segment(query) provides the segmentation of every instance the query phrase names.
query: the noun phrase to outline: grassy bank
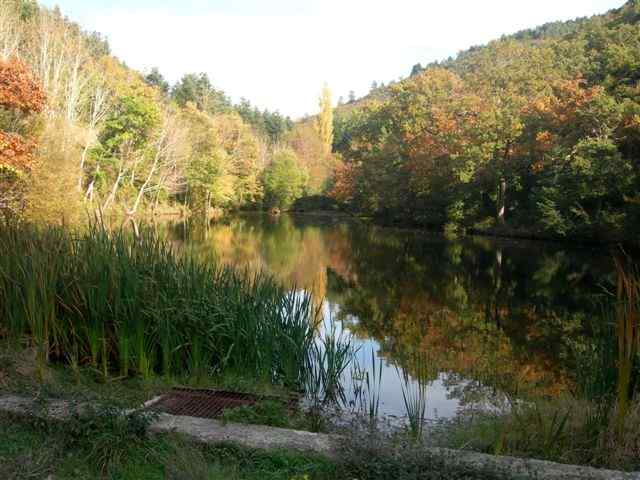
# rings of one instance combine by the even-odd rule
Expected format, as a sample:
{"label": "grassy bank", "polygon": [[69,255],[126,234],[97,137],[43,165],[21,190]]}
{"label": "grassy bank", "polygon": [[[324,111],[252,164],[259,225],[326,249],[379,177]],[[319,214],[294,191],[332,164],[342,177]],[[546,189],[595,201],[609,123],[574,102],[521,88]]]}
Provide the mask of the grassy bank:
{"label": "grassy bank", "polygon": [[426,480],[495,480],[513,478],[506,473],[483,471],[481,467],[475,471],[445,465],[442,461],[431,457],[420,450],[406,447],[401,450],[383,450],[368,443],[364,445],[346,445],[342,457],[332,462],[316,456],[280,451],[263,452],[239,448],[233,445],[197,446],[178,436],[149,437],[144,432],[144,419],[121,420],[104,411],[97,411],[64,427],[39,423],[25,423],[12,418],[0,417],[0,468],[0,477],[7,480],[30,478],[46,478],[50,475],[59,480],[78,480],[102,478],[126,480],[217,480],[340,480],[344,479],[381,480],[392,478],[399,480],[417,479]]}
{"label": "grassy bank", "polygon": [[0,335],[20,345],[35,347],[41,369],[49,362],[63,362],[76,371],[83,366],[89,366],[101,374],[104,379],[137,375],[148,378],[154,375],[208,375],[218,372],[240,371],[244,377],[265,378],[298,389],[304,381],[307,353],[314,339],[314,314],[311,299],[306,295],[288,291],[265,275],[252,276],[173,252],[169,245],[145,229],[136,236],[124,231],[109,232],[96,225],[81,233],[58,227],[38,227],[26,224],[6,225],[0,228]]}
{"label": "grassy bank", "polygon": [[336,467],[325,460],[309,456],[296,455],[285,452],[268,453],[245,450],[229,445],[210,447],[195,446],[176,436],[150,438],[131,424],[123,424],[105,414],[97,414],[92,418],[80,419],[90,426],[91,430],[81,425],[79,420],[64,429],[52,425],[28,424],[9,418],[0,418],[0,478],[11,480],[30,478],[46,478],[51,475],[60,480],[77,480],[102,478],[128,480],[155,480],[166,479],[177,480],[294,479],[314,478],[323,479],[335,478]]}

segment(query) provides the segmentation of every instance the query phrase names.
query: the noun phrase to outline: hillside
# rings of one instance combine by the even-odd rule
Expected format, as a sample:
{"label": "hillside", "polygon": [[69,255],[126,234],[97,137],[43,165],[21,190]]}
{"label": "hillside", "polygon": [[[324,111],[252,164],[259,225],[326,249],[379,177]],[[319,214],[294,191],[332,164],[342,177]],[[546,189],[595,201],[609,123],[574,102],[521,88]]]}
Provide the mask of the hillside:
{"label": "hillside", "polygon": [[[51,222],[84,221],[87,211],[130,216],[164,212],[188,211],[210,215],[214,211],[288,204],[314,183],[308,183],[309,172],[313,172],[321,149],[315,132],[295,127],[292,121],[276,112],[261,111],[244,99],[235,106],[224,92],[217,89],[206,74],[186,73],[176,85],[169,85],[157,68],[147,73],[137,72],[112,55],[107,41],[99,33],[83,31],[82,27],[70,21],[57,9],[48,9],[31,0],[5,0],[0,8],[0,217],[20,217]],[[290,185],[295,177],[302,180],[302,184]],[[34,95],[39,99],[36,103],[27,99]]]}
{"label": "hillside", "polygon": [[345,161],[335,180],[334,196],[358,211],[455,231],[460,230],[515,232],[535,236],[571,236],[594,239],[635,238],[640,218],[638,208],[640,109],[640,2],[634,0],[607,14],[560,24],[551,24],[509,36],[459,54],[456,58],[428,66],[418,74],[389,87],[338,112],[335,147]]}

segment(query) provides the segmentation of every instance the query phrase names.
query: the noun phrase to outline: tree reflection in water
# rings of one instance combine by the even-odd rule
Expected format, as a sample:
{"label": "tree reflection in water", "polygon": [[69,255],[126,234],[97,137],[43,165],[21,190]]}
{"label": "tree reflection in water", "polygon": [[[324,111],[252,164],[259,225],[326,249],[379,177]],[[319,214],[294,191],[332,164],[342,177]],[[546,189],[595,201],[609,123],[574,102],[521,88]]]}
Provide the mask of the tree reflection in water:
{"label": "tree reflection in water", "polygon": [[253,271],[266,270],[284,283],[309,290],[343,324],[363,346],[371,347],[385,364],[380,412],[398,414],[402,411],[402,395],[399,380],[391,375],[397,365],[415,377],[417,370],[411,358],[428,358],[430,381],[427,417],[454,415],[459,408],[494,407],[505,399],[555,395],[575,389],[575,345],[591,341],[587,321],[600,314],[604,285],[615,283],[615,273],[608,250],[534,242],[473,237],[451,240],[427,232],[378,227],[355,222],[321,217],[267,216],[247,214],[211,225],[210,229],[192,227],[187,223],[168,224],[161,227],[177,248],[188,247],[201,256],[214,256],[218,261]]}

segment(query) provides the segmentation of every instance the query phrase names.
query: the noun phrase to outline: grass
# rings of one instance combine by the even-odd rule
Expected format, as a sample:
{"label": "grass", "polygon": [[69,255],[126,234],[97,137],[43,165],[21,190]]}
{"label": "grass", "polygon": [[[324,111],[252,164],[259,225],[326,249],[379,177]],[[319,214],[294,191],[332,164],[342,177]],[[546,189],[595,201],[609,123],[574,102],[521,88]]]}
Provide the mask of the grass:
{"label": "grass", "polygon": [[508,412],[475,412],[444,424],[439,442],[453,448],[467,448],[488,453],[528,457],[567,463],[624,470],[640,470],[640,394],[639,388],[640,300],[640,273],[629,257],[620,251],[614,259],[616,270],[615,291],[609,295],[610,304],[603,305],[602,315],[588,323],[594,342],[572,345],[576,386],[573,393],[558,398],[524,399],[512,401]]}
{"label": "grass", "polygon": [[40,371],[50,362],[66,363],[75,371],[82,367],[90,367],[105,380],[133,375],[149,378],[155,375],[188,375],[195,377],[235,371],[252,378],[267,378],[298,390],[304,382],[308,353],[313,344],[315,320],[313,303],[308,295],[287,290],[265,275],[251,275],[175,253],[149,230],[142,229],[138,237],[123,231],[109,232],[95,224],[83,233],[69,231],[61,227],[39,227],[27,224],[2,224],[0,231],[0,333],[20,346],[34,347]]}
{"label": "grass", "polygon": [[132,480],[217,480],[340,480],[344,479],[381,480],[391,478],[399,480],[471,480],[512,478],[497,472],[485,471],[481,466],[472,470],[456,466],[405,443],[398,443],[374,436],[369,432],[365,438],[355,436],[345,441],[339,457],[333,461],[312,455],[282,451],[257,451],[226,444],[208,446],[191,444],[185,439],[177,435],[149,436],[144,432],[147,418],[115,416],[109,409],[99,409],[85,414],[68,424],[51,424],[39,422],[25,422],[9,417],[0,417],[0,478],[11,480],[52,477],[61,480],[107,479]]}
{"label": "grass", "polygon": [[631,471],[640,470],[640,401],[633,401],[625,418],[626,427],[622,437],[617,434],[618,411],[615,404],[604,405],[571,397],[541,400],[514,405],[510,412],[504,413],[476,412],[441,424],[432,439],[436,444],[456,449],[466,449],[492,454],[541,459],[563,463]]}
{"label": "grass", "polygon": [[136,430],[120,426],[114,428],[112,420],[99,422],[93,417],[87,417],[93,429],[91,433],[81,426],[76,432],[58,426],[30,424],[0,417],[0,478],[11,480],[52,477],[61,480],[91,480],[100,478],[128,480],[152,480],[171,479],[175,480],[256,479],[290,480],[295,479],[326,479],[335,478],[336,466],[321,458],[278,451],[268,453],[242,449],[231,445],[222,445],[206,447],[191,444],[179,436],[138,437]]}
{"label": "grass", "polygon": [[516,475],[509,471],[477,465],[471,468],[457,464],[455,458],[447,458],[441,455],[435,456],[424,449],[420,442],[408,441],[405,434],[386,433],[379,431],[373,431],[368,427],[354,431],[344,440],[341,450],[340,471],[344,474],[343,478],[363,480],[393,479],[398,480],[490,480],[524,478],[538,478],[535,471],[532,476]]}

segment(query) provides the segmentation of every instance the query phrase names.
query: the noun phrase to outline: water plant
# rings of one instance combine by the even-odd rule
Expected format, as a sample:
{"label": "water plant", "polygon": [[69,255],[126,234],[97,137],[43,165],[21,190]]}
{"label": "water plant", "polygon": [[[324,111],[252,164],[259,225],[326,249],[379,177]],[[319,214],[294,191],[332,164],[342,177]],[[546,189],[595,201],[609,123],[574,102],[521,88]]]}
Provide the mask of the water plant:
{"label": "water plant", "polygon": [[322,327],[318,335],[310,345],[305,362],[304,382],[305,400],[308,407],[308,414],[312,431],[321,431],[325,423],[329,408],[339,408],[346,403],[346,398],[344,385],[345,373],[355,358],[357,351],[353,346],[351,336],[343,330],[338,331],[335,321],[331,317]]}
{"label": "water plant", "polygon": [[[52,361],[93,367],[103,378],[136,374],[143,376],[197,374],[225,370],[237,371],[248,377],[267,378],[299,390],[304,381],[315,334],[315,312],[310,295],[283,287],[267,275],[241,272],[186,254],[178,255],[150,229],[142,227],[136,236],[125,230],[109,231],[96,222],[83,231],[71,231],[61,227],[6,223],[0,227],[0,334],[22,344],[26,340],[37,349],[40,366]],[[340,355],[340,351],[328,349],[327,356]]]}
{"label": "water plant", "polygon": [[328,326],[324,325],[324,330],[311,345],[307,359],[307,392],[319,398],[325,403],[344,404],[346,400],[343,378],[345,373],[355,357],[356,352],[349,334],[342,329],[338,332],[336,324],[331,318]]}
{"label": "water plant", "polygon": [[420,356],[415,363],[416,367],[416,372],[415,379],[410,375],[406,368],[396,367],[396,370],[401,382],[401,388],[403,401],[408,422],[408,431],[411,437],[417,441],[422,441],[426,416],[427,393],[426,362]]}
{"label": "water plant", "polygon": [[614,256],[617,277],[616,288],[617,305],[616,311],[618,347],[618,360],[617,405],[618,414],[617,427],[618,435],[623,437],[625,426],[625,419],[629,410],[629,406],[635,390],[636,374],[635,367],[638,361],[638,355],[640,347],[640,270],[624,253]]}
{"label": "water plant", "polygon": [[351,378],[354,391],[354,403],[360,414],[367,418],[371,428],[375,428],[379,415],[380,393],[382,382],[382,359],[377,360],[373,348],[370,353],[370,371],[362,367],[359,362],[354,362]]}

